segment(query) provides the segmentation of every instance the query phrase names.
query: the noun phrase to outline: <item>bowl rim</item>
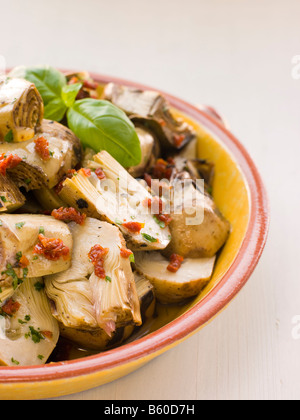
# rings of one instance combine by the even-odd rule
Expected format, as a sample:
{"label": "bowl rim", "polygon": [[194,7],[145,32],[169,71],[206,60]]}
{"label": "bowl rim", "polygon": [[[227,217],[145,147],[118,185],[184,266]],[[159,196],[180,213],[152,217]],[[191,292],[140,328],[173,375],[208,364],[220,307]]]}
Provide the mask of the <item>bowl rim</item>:
{"label": "bowl rim", "polygon": [[[218,314],[233,299],[246,283],[253,272],[261,256],[267,239],[269,227],[269,202],[263,181],[252,159],[246,149],[222,123],[196,106],[161,90],[142,84],[116,77],[89,72],[92,78],[101,83],[107,83],[112,82],[141,89],[155,90],[161,92],[171,104],[175,108],[201,124],[220,140],[222,145],[226,146],[241,170],[248,188],[250,211],[250,215],[246,234],[236,257],[234,261],[215,287],[201,300],[179,317],[157,330],[137,340],[108,351],[79,359],[36,366],[14,367],[0,367],[0,384],[9,383],[24,383],[70,379],[82,375],[87,375],[117,367],[160,352],[163,348],[171,346],[181,341],[202,327]],[[76,71],[63,69],[63,73]]]}

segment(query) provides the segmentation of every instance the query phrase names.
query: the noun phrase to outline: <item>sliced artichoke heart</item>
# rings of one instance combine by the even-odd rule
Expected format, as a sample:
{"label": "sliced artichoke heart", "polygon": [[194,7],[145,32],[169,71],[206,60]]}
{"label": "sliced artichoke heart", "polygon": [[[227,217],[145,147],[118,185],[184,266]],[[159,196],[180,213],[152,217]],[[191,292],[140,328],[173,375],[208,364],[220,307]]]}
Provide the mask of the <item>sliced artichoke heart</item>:
{"label": "sliced artichoke heart", "polygon": [[[2,289],[13,291],[12,286],[15,288],[26,278],[38,277],[55,273],[65,270],[70,266],[73,241],[72,236],[67,225],[64,223],[55,219],[50,216],[25,214],[23,215],[15,214],[4,214],[0,216],[0,285]],[[64,245],[69,248],[69,257],[62,257],[55,261],[47,259],[44,255],[38,255],[34,253],[34,247],[39,243],[39,234],[42,233],[46,238],[61,239]],[[21,267],[20,263],[24,264]]]}
{"label": "sliced artichoke heart", "polygon": [[[58,323],[52,315],[48,299],[43,288],[43,282],[42,278],[32,278],[25,281],[15,292],[9,302],[2,302],[0,321],[0,364],[8,366],[27,366],[45,364],[56,345],[59,337],[59,330]],[[6,306],[13,309],[9,315],[5,313]]]}
{"label": "sliced artichoke heart", "polygon": [[18,188],[11,179],[8,175],[4,176],[0,174],[0,212],[12,212],[16,210],[21,207],[25,202],[25,198]]}
{"label": "sliced artichoke heart", "polygon": [[169,260],[164,257],[158,252],[135,252],[135,262],[136,270],[148,279],[154,287],[155,295],[158,301],[165,304],[174,303],[179,303],[200,293],[202,289],[206,286],[211,278],[213,271],[216,257],[208,258],[186,259],[184,260],[180,269],[175,273],[168,270]]}
{"label": "sliced artichoke heart", "polygon": [[[73,168],[81,159],[81,148],[80,143],[76,136],[60,123],[44,120],[36,135],[31,139],[18,144],[14,143],[3,143],[0,148],[2,153],[16,155],[23,160],[14,168],[8,171],[8,172],[18,187],[24,187],[27,191],[38,189],[44,187],[53,188],[69,170]],[[48,148],[50,155],[49,159],[44,159],[37,153],[35,141],[42,137],[48,142]]]}
{"label": "sliced artichoke heart", "polygon": [[[154,199],[148,190],[135,179],[113,158],[106,152],[104,151],[94,156],[94,161],[89,164],[92,169],[101,168],[105,175],[105,179],[100,181],[93,171],[90,177],[85,176],[81,171],[71,179],[66,179],[63,184],[63,187],[59,195],[63,201],[92,217],[98,218],[118,226],[125,238],[129,247],[133,250],[142,249],[157,250],[166,248],[170,241],[170,232],[167,226],[163,228],[157,223],[157,219],[148,206],[148,200]],[[130,228],[132,224],[140,226],[139,232],[133,232]]]}
{"label": "sliced artichoke heart", "polygon": [[[74,240],[72,259],[72,266],[64,272],[46,278],[46,293],[54,303],[55,308],[52,313],[64,327],[73,329],[75,342],[76,340],[76,330],[96,330],[101,328],[110,336],[118,327],[130,324],[141,325],[141,319],[139,303],[129,258],[121,258],[121,249],[126,247],[125,241],[118,229],[110,224],[91,218],[87,218],[83,226],[73,223],[69,224]],[[89,259],[89,252],[96,244],[109,250],[104,260],[105,279],[98,277],[94,271],[94,266]]]}

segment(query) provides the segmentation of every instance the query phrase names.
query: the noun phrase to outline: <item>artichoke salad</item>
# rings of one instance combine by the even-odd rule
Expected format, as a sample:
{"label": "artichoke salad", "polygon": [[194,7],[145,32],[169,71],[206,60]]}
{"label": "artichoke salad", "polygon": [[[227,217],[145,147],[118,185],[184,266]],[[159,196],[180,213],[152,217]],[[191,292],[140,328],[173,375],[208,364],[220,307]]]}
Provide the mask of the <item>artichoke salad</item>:
{"label": "artichoke salad", "polygon": [[167,305],[182,303],[198,294],[211,279],[217,254],[228,238],[230,227],[211,197],[214,163],[197,159],[197,140],[195,130],[183,119],[174,116],[166,98],[158,92],[138,89],[111,83],[101,86],[86,72],[64,74],[51,67],[17,67],[8,75],[0,78],[0,366],[28,366],[48,363],[61,338],[85,349],[101,351],[120,345],[155,314],[156,303]]}

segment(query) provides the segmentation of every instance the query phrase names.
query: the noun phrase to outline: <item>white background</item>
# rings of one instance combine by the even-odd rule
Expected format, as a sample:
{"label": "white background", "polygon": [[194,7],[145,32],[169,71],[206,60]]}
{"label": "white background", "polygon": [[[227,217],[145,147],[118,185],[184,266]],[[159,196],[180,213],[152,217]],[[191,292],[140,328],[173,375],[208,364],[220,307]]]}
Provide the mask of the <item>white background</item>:
{"label": "white background", "polygon": [[300,0],[48,0],[0,0],[1,12],[0,37],[0,54],[6,58],[7,66],[49,64],[63,68],[77,68],[118,76],[151,85],[196,104],[203,103],[212,105],[227,118],[233,132],[248,149],[263,176],[271,202],[271,228],[268,243],[259,265],[246,286],[228,308],[207,327],[191,338],[132,374],[105,386],[63,398],[68,399],[268,399],[300,399],[300,340],[292,320],[300,313],[299,227],[300,201],[299,195],[300,163],[300,80],[292,77],[292,58],[300,54]]}

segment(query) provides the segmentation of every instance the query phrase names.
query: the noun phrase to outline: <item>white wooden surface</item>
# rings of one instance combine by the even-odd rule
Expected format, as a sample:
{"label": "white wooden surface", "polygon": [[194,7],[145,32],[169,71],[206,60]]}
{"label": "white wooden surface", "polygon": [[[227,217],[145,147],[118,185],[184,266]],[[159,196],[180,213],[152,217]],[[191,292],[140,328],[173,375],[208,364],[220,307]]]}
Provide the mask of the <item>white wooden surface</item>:
{"label": "white wooden surface", "polygon": [[1,10],[0,41],[0,53],[6,58],[7,66],[43,64],[96,71],[134,80],[160,88],[194,103],[211,104],[227,117],[235,134],[247,148],[257,164],[266,183],[271,203],[272,222],[267,246],[259,265],[247,285],[227,309],[206,328],[185,342],[134,373],[110,384],[61,399],[149,399],[228,399],[300,399],[300,393],[300,311],[299,224],[300,202],[299,194],[300,168],[300,81],[297,77],[300,73],[292,62],[293,57],[300,55],[300,0],[98,0],[14,0],[6,1],[0,0]]}

